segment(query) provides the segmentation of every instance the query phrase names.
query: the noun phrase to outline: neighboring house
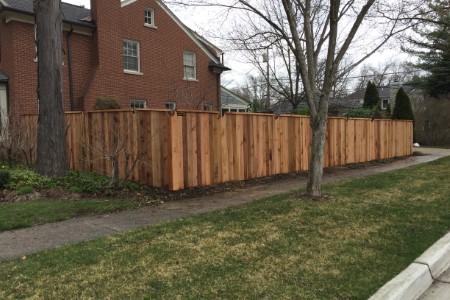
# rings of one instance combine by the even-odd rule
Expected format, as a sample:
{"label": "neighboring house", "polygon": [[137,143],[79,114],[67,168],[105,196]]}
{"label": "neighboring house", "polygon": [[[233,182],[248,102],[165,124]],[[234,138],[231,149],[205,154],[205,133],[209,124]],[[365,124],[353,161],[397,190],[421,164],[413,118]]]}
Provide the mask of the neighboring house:
{"label": "neighboring house", "polygon": [[[382,110],[387,110],[388,104],[392,110],[395,105],[395,101],[396,95],[401,86],[404,90],[407,93],[411,100],[412,106],[416,102],[423,97],[421,90],[409,84],[403,84],[400,82],[394,82],[387,86],[379,87],[377,88],[381,101],[380,105]],[[334,116],[341,115],[349,109],[361,108],[363,104],[364,100],[365,90],[359,90],[342,98],[331,98],[329,105],[329,114]]]}
{"label": "neighboring house", "polygon": [[221,94],[220,98],[221,100],[221,104],[222,114],[228,112],[248,112],[250,107],[250,101],[236,94],[222,86],[221,89]]}
{"label": "neighboring house", "polygon": [[[116,98],[123,108],[129,107],[150,108],[177,108],[194,109],[220,106],[220,74],[228,69],[221,62],[222,51],[189,29],[159,0],[91,0],[91,10],[62,2],[63,22],[63,62],[64,98],[66,110],[89,110],[93,108],[97,98]],[[0,110],[7,102],[10,113],[29,114],[38,112],[37,85],[37,62],[35,42],[35,29],[33,11],[33,0],[0,0]]]}
{"label": "neighboring house", "polygon": [[[275,114],[292,114],[294,110],[292,104],[288,101],[284,100],[280,100],[269,108],[268,111]],[[302,110],[308,107],[308,102],[307,104],[306,100],[302,100],[298,105],[297,108]]]}

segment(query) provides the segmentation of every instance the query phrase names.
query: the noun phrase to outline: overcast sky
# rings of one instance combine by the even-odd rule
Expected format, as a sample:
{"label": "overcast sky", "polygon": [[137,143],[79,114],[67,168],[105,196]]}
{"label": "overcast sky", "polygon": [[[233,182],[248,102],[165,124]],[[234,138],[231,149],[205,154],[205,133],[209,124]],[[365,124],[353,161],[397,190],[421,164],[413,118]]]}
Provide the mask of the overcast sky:
{"label": "overcast sky", "polygon": [[[257,75],[257,71],[249,64],[243,62],[243,58],[236,52],[230,51],[226,49],[226,41],[219,39],[215,39],[207,36],[209,40],[222,49],[225,50],[225,64],[233,70],[222,74],[222,85],[231,88],[244,83],[246,75],[250,73]],[[184,24],[201,34],[206,35],[208,30],[213,30],[210,23],[212,19],[216,21],[221,18],[213,8],[184,8],[169,6]],[[393,49],[378,53],[374,55],[365,62],[375,66],[381,64],[387,60],[395,60],[400,61],[406,59],[405,55],[401,53],[398,49]],[[82,5],[90,9],[90,0],[62,0],[65,2],[77,5]],[[356,71],[353,75],[357,75]]]}

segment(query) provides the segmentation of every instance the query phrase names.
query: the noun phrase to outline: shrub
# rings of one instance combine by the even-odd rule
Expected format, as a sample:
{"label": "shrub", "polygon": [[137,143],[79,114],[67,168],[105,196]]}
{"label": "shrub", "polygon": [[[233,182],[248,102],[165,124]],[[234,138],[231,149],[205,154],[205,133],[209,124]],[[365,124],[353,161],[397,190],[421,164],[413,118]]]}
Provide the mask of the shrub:
{"label": "shrub", "polygon": [[299,115],[310,115],[310,112],[309,107],[305,107],[301,108],[297,108],[292,111],[292,114]]}
{"label": "shrub", "polygon": [[363,108],[372,108],[378,106],[379,108],[381,99],[380,99],[378,91],[375,85],[370,80],[367,85],[364,97]]}
{"label": "shrub", "polygon": [[61,187],[70,189],[76,187],[80,190],[76,192],[89,193],[103,193],[107,187],[110,181],[109,177],[104,176],[93,173],[87,173],[83,174],[77,171],[69,171],[66,176],[58,179]]}
{"label": "shrub", "polygon": [[119,103],[117,99],[113,98],[97,98],[96,101],[94,108],[96,110],[104,110],[115,109],[119,109],[121,108]]}
{"label": "shrub", "polygon": [[29,169],[23,168],[18,167],[10,170],[10,182],[5,186],[11,189],[16,190],[24,186],[28,186],[36,188],[46,188],[54,186],[51,179],[40,175]]}
{"label": "shrub", "polygon": [[3,189],[10,181],[10,172],[7,170],[0,170],[0,189]]}
{"label": "shrub", "polygon": [[404,92],[403,88],[400,88],[397,93],[395,105],[392,114],[392,119],[410,120],[414,120],[414,117],[409,96]]}
{"label": "shrub", "polygon": [[33,188],[29,186],[22,186],[22,188],[21,186],[17,192],[19,195],[23,195],[30,194],[33,192]]}
{"label": "shrub", "polygon": [[384,118],[383,114],[379,107],[377,106],[378,107],[366,108],[361,108],[349,109],[343,114],[345,117],[354,118]]}

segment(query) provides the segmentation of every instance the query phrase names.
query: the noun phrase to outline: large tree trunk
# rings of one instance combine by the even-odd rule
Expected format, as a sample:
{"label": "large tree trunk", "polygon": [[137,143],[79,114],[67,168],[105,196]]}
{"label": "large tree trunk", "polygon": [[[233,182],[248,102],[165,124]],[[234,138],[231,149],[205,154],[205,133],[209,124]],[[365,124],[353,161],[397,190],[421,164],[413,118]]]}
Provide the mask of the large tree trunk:
{"label": "large tree trunk", "polygon": [[62,23],[61,4],[60,0],[33,0],[35,15],[37,52],[38,62],[38,88],[39,110],[38,129],[37,152],[37,172],[40,174],[53,177],[58,176],[63,176],[67,170],[66,143],[64,117],[63,87],[62,72]]}
{"label": "large tree trunk", "polygon": [[323,171],[324,155],[324,149],[326,134],[327,117],[316,115],[315,117],[311,116],[310,120],[310,124],[312,131],[312,140],[310,158],[309,176],[308,180],[307,191],[310,196],[315,197],[321,197],[321,188]]}

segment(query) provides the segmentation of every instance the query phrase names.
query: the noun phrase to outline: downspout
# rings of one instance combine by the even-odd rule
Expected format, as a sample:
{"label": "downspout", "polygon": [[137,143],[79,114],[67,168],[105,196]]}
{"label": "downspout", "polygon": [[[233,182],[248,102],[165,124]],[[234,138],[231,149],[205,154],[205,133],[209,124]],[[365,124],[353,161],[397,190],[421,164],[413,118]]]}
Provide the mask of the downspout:
{"label": "downspout", "polygon": [[[222,116],[222,110],[221,93],[221,73],[218,74],[217,87],[217,105],[219,113],[219,116]],[[222,64],[224,64],[224,53],[222,53]]]}
{"label": "downspout", "polygon": [[72,42],[72,37],[73,29],[71,26],[71,28],[67,35],[67,39],[68,59],[68,63],[69,83],[69,90],[70,96],[69,94],[70,100],[70,110],[73,111],[75,110],[74,95],[73,79],[72,68],[72,48],[71,50]]}

